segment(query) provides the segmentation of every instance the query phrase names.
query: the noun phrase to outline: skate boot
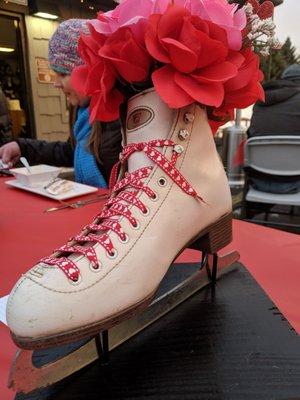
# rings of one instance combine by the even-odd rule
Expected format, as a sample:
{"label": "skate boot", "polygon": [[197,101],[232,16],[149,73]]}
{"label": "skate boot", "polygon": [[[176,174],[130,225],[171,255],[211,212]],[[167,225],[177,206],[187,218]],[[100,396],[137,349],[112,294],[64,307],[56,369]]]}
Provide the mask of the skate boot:
{"label": "skate boot", "polygon": [[160,283],[172,262],[186,247],[196,242],[198,247],[213,254],[231,241],[231,196],[224,169],[217,153],[212,134],[207,121],[206,111],[195,103],[179,110],[169,109],[152,88],[129,99],[126,124],[126,142],[120,158],[119,168],[114,168],[111,179],[113,186],[108,203],[90,225],[51,256],[44,259],[22,276],[11,292],[7,307],[7,320],[15,343],[22,348],[32,349],[55,346],[91,336],[128,318],[146,307],[151,301]]}

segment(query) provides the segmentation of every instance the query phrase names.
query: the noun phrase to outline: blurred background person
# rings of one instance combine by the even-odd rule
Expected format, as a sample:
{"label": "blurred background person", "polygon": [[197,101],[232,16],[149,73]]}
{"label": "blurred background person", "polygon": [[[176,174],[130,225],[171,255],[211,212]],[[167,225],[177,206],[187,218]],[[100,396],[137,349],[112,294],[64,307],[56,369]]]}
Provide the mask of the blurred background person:
{"label": "blurred background person", "polygon": [[4,93],[0,85],[0,146],[12,140],[12,133],[11,129],[12,127],[8,106],[8,102]]}
{"label": "blurred background person", "polygon": [[[287,67],[282,74],[282,79],[267,82],[264,86],[266,97],[265,102],[257,102],[254,107],[250,126],[248,130],[248,137],[278,135],[300,135],[300,64],[294,64]],[[286,178],[279,177],[275,178],[267,177],[249,170],[248,175],[252,185],[255,189],[271,193],[286,194],[290,194],[297,193],[300,189],[300,180],[296,177],[291,177],[288,182]]]}
{"label": "blurred background person", "polygon": [[286,68],[282,75],[282,79],[271,81],[265,84],[264,87],[266,97],[265,102],[257,102],[254,107],[250,126],[248,132],[248,137],[274,135],[300,135],[300,64],[293,64]]}
{"label": "blurred background person", "polygon": [[79,19],[71,19],[61,23],[51,38],[49,44],[49,62],[51,67],[57,75],[54,85],[65,93],[70,106],[70,136],[68,141],[62,141],[50,142],[33,139],[21,138],[5,145],[0,148],[0,159],[11,167],[23,156],[32,164],[37,164],[41,163],[58,166],[74,167],[75,181],[98,187],[106,187],[112,166],[118,161],[118,157],[121,150],[121,129],[119,121],[107,123],[97,122],[91,126],[89,122],[89,98],[79,95],[72,86],[71,79],[72,70],[83,63],[77,51],[78,42],[81,32],[89,33],[85,20]]}

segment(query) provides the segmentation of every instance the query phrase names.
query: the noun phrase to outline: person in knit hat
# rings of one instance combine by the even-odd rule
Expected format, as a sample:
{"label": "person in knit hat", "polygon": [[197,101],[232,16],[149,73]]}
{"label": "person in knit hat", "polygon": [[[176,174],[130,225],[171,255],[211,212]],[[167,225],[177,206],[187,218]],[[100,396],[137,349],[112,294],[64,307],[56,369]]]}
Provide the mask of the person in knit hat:
{"label": "person in knit hat", "polygon": [[60,24],[49,41],[49,49],[48,58],[50,66],[56,73],[55,87],[63,91],[71,108],[70,139],[65,142],[60,141],[52,142],[20,138],[15,141],[0,147],[0,159],[11,166],[17,162],[22,154],[32,164],[41,163],[58,166],[74,166],[75,181],[98,187],[106,187],[112,166],[118,161],[118,156],[121,150],[121,130],[119,121],[104,123],[97,122],[91,126],[89,122],[89,98],[82,96],[75,91],[71,82],[71,74],[74,68],[84,63],[77,52],[78,42],[81,33],[89,33],[86,19],[69,19]]}
{"label": "person in knit hat", "polygon": [[58,73],[70,75],[74,68],[83,64],[83,62],[79,55],[77,50],[80,33],[90,34],[87,25],[87,20],[83,19],[71,19],[63,22],[59,25],[49,42],[48,60],[51,68]]}
{"label": "person in knit hat", "polygon": [[77,46],[78,48],[78,41],[81,33],[89,34],[89,31],[87,25],[87,20],[83,19],[70,19],[61,23],[51,38],[49,42],[48,58],[51,69],[56,72],[56,79],[54,86],[61,89],[66,95],[68,103],[74,106],[84,106],[89,103],[89,99],[83,97],[77,94],[71,84],[71,74],[74,68],[83,64],[83,62],[78,53]]}

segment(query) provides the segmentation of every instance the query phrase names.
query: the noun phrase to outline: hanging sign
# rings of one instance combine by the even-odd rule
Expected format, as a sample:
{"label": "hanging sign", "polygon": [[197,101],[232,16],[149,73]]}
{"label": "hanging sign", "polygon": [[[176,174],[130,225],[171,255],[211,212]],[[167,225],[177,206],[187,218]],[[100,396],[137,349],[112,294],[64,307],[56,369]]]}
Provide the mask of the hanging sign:
{"label": "hanging sign", "polygon": [[48,60],[44,58],[36,58],[37,76],[38,82],[43,83],[54,83],[56,75],[54,71],[50,68]]}

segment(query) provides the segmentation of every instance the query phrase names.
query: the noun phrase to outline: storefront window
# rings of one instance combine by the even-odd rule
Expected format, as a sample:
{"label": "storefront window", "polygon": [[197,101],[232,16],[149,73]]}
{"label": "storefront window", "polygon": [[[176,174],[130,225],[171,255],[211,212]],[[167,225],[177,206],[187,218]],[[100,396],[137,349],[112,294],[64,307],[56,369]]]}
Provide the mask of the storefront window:
{"label": "storefront window", "polygon": [[25,137],[30,135],[28,112],[28,100],[26,86],[26,80],[24,68],[20,27],[20,21],[18,18],[3,14],[0,14],[0,84],[7,100],[12,126],[11,130],[13,138],[21,136]]}

